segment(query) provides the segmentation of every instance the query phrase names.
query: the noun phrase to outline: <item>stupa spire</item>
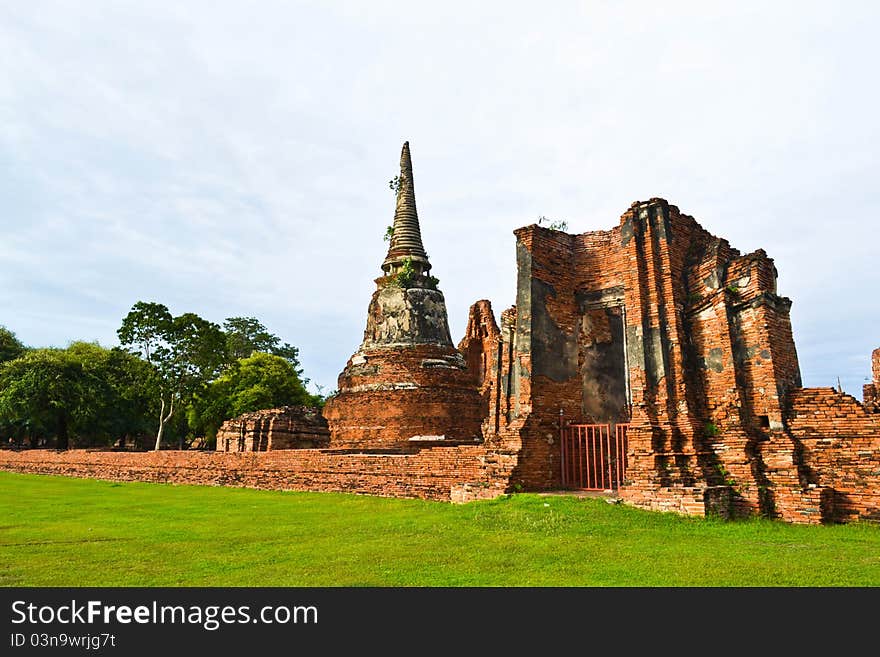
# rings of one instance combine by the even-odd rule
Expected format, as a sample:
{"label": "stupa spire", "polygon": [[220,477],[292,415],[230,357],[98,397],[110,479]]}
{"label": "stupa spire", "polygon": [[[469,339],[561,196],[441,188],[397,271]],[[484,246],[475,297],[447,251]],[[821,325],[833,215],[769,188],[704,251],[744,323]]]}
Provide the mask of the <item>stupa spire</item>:
{"label": "stupa spire", "polygon": [[393,226],[393,231],[388,252],[382,266],[383,271],[389,274],[394,273],[409,258],[414,268],[420,273],[429,271],[431,266],[423,246],[415,199],[412,165],[408,140],[403,145],[401,153],[396,204]]}

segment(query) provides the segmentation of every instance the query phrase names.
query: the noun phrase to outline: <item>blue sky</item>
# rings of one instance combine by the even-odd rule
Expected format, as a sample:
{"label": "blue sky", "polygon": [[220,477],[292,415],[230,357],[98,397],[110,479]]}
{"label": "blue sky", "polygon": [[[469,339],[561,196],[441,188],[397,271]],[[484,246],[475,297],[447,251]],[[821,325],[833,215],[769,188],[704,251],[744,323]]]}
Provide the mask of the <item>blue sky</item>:
{"label": "blue sky", "polygon": [[395,175],[401,142],[410,140],[424,241],[447,301],[454,340],[462,336],[470,303],[490,298],[497,313],[515,301],[514,229],[545,216],[567,220],[572,233],[610,228],[631,202],[661,195],[745,253],[763,247],[777,263],[780,293],[793,298],[792,319],[805,386],[842,385],[859,398],[880,333],[877,212],[880,94],[876,82],[880,4],[872,2],[673,3],[359,2],[0,2],[0,321],[30,345],[63,345],[75,338],[115,345],[117,325],[136,300],[152,300],[220,322],[228,316],[256,316],[283,339],[299,346],[306,374],[328,391],[362,337],[367,307],[386,245],[381,238],[393,215],[394,198],[386,182]]}

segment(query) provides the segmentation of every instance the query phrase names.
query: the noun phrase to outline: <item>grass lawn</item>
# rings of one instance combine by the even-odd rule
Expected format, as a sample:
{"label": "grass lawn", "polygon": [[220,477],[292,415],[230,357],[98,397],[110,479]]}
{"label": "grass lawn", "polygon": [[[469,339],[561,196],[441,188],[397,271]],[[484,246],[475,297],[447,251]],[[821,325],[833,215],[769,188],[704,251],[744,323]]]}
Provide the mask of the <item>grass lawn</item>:
{"label": "grass lawn", "polygon": [[242,489],[107,482],[0,472],[0,585],[9,586],[520,586],[880,586],[880,529],[877,525],[797,526],[762,520],[727,522],[640,511],[599,500],[525,494],[463,505],[336,494],[273,492]]}

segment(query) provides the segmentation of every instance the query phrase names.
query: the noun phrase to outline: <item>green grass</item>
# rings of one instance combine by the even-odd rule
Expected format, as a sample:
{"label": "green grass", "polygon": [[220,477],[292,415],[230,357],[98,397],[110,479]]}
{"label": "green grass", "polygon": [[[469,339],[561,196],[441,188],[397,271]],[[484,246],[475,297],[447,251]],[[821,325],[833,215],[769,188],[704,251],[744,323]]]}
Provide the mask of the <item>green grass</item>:
{"label": "green grass", "polygon": [[493,586],[795,586],[880,585],[880,526],[863,524],[843,526],[795,526],[763,520],[727,522],[640,511],[594,499],[521,495],[464,505],[337,494],[273,492],[242,489],[107,482],[0,472],[0,584],[7,586],[458,586],[462,585]]}

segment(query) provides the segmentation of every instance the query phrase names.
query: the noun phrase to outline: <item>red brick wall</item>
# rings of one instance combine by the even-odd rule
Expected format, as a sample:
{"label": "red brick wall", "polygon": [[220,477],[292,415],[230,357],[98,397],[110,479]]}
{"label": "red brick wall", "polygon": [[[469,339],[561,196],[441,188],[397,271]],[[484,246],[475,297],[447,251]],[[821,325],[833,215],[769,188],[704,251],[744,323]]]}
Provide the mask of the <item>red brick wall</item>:
{"label": "red brick wall", "polygon": [[794,391],[790,396],[790,408],[787,420],[789,432],[800,443],[799,455],[803,465],[805,485],[826,489],[827,514],[834,520],[842,521],[856,519],[880,520],[880,415],[870,413],[853,397],[830,388],[808,388]]}
{"label": "red brick wall", "polygon": [[580,417],[580,386],[576,378],[564,380],[552,379],[543,372],[572,355],[560,341],[550,346],[550,335],[540,330],[536,315],[542,309],[559,332],[568,338],[577,330],[578,316],[574,295],[575,284],[573,262],[574,236],[532,225],[515,231],[519,247],[527,252],[527,263],[518,263],[529,268],[530,275],[517,298],[517,321],[515,346],[519,385],[517,424],[522,445],[519,466],[514,474],[515,481],[528,489],[554,488],[560,486],[561,470],[558,421],[560,408],[568,418]]}
{"label": "red brick wall", "polygon": [[459,501],[500,495],[507,490],[510,473],[516,462],[516,456],[495,453],[478,446],[446,446],[426,449],[410,454],[354,454],[312,449],[240,453],[188,451],[168,451],[133,453],[72,450],[64,452],[44,450],[0,451],[0,469],[15,472],[60,475],[118,481],[140,481],[161,483],[234,486],[270,490],[333,491],[387,496]]}

